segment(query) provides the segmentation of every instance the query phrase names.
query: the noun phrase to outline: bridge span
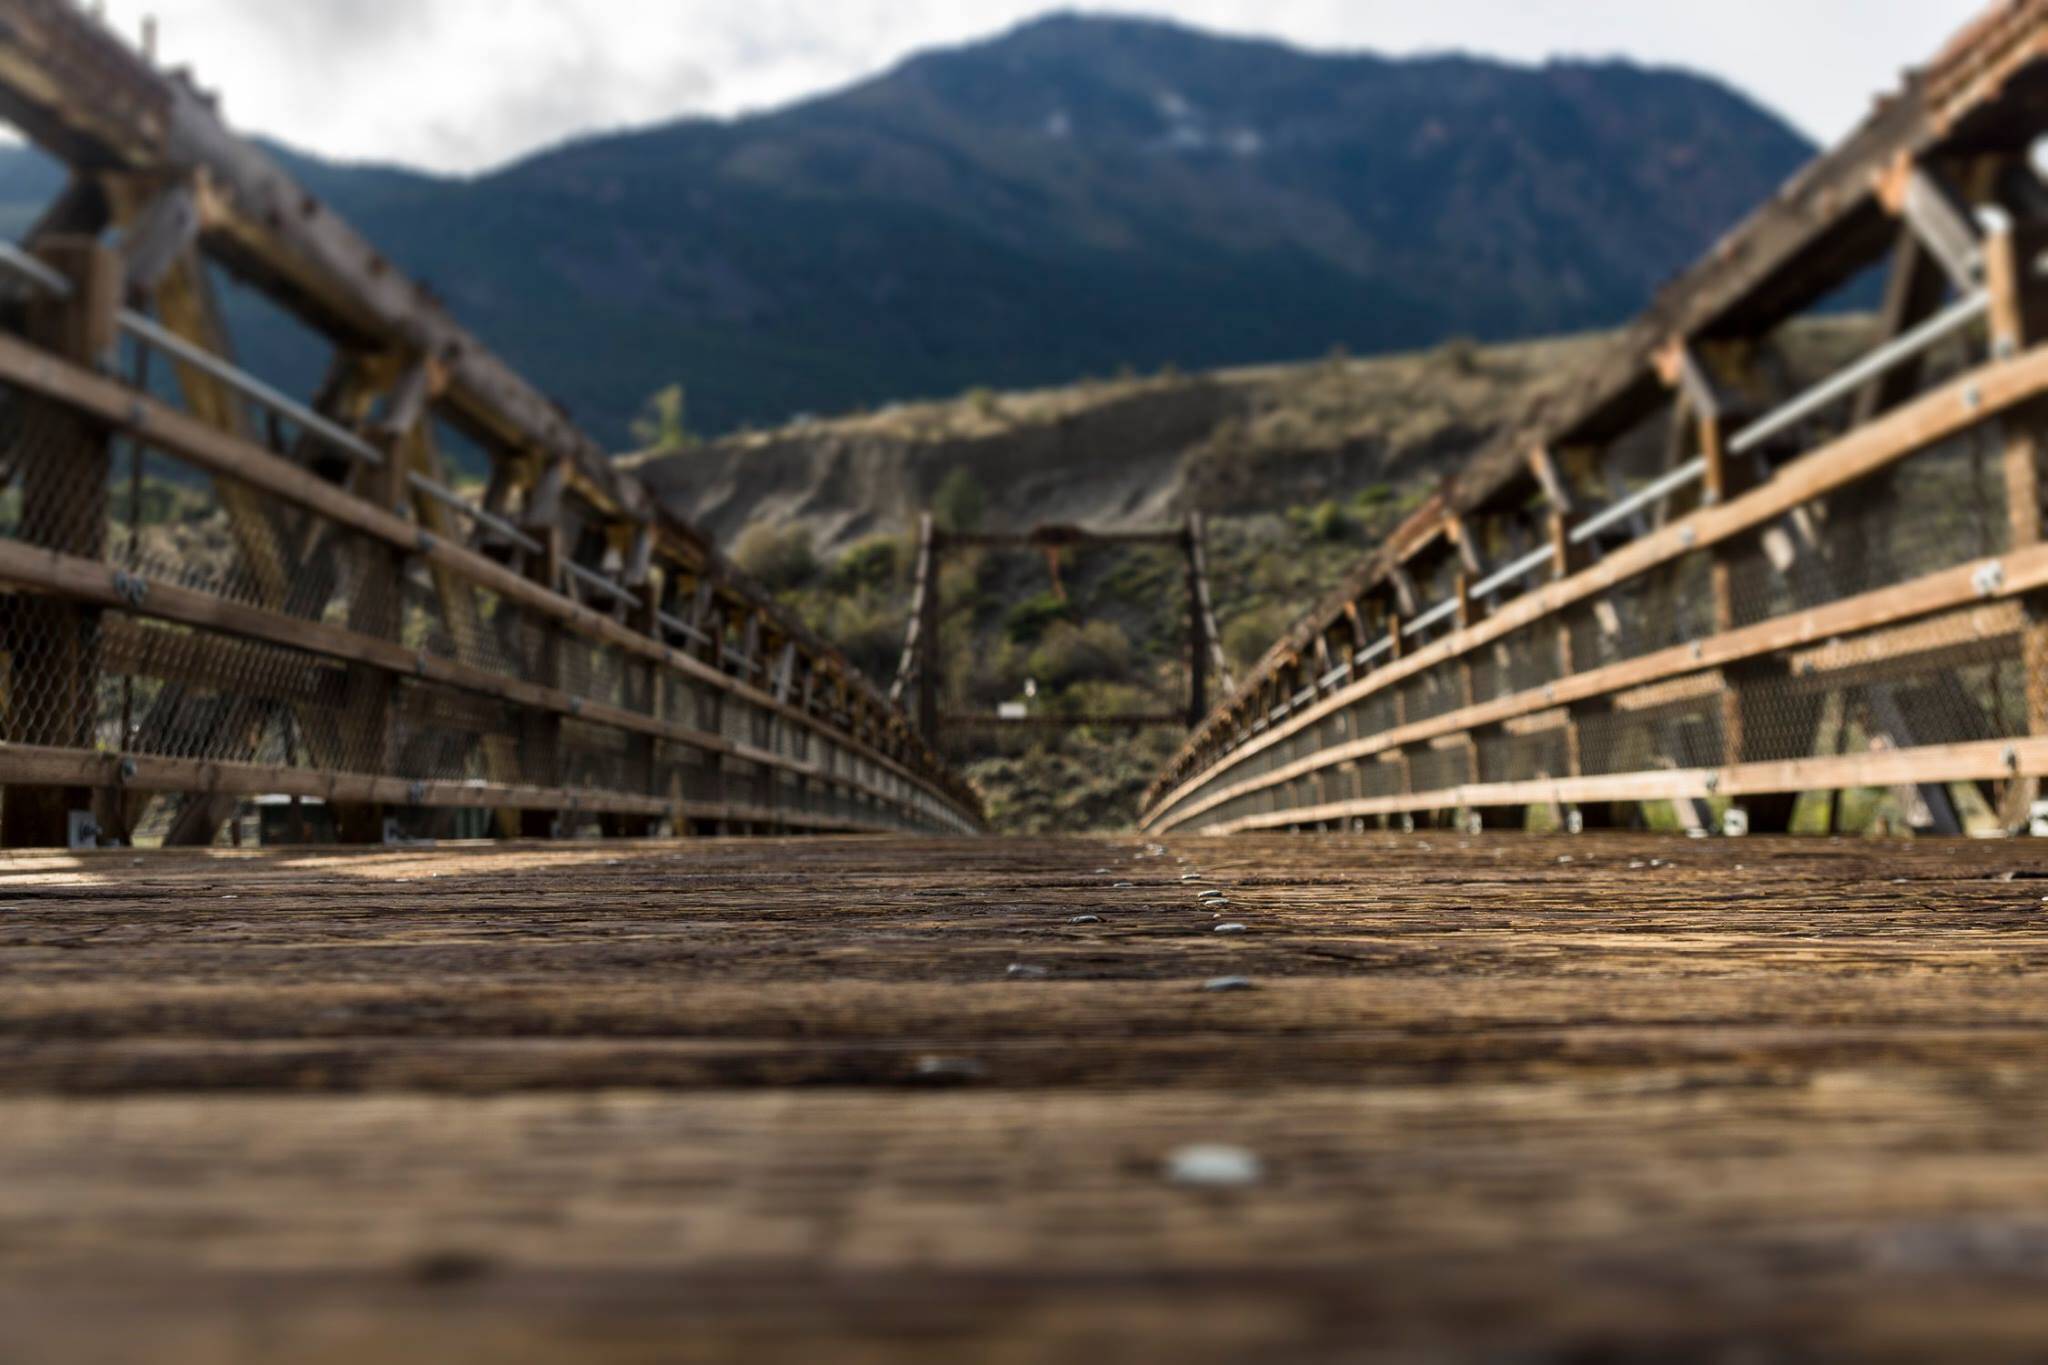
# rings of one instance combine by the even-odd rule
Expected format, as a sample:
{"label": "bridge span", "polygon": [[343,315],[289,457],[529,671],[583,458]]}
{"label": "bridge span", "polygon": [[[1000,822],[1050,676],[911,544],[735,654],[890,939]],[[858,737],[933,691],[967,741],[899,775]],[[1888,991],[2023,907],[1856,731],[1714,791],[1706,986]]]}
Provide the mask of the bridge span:
{"label": "bridge span", "polygon": [[[935,756],[937,662],[906,650],[922,727],[754,586],[369,244],[224,126],[201,91],[145,61],[69,0],[0,0],[0,110],[73,174],[25,245],[0,252],[0,856],[0,1360],[215,1361],[2041,1359],[2048,1334],[2048,861],[2026,840],[1779,838],[1847,823],[1841,791],[1892,791],[1893,833],[2022,827],[2048,774],[2048,375],[2047,0],[2003,2],[1658,299],[1569,398],[1484,451],[1205,718],[1148,795],[1138,831],[1086,839],[981,839],[981,798]],[[216,291],[225,271],[327,347],[326,383],[296,399],[237,359]],[[1776,335],[1789,318],[1882,292],[1881,337],[1817,389],[1788,383]],[[222,823],[257,796],[333,823],[331,848],[220,848]],[[1198,522],[1187,530],[1191,691],[1219,673]],[[1753,838],[1685,840],[1624,829],[1646,806]],[[481,490],[456,486],[458,446],[489,471]],[[937,642],[933,594],[910,644]]]}
{"label": "bridge span", "polygon": [[525,1360],[2033,1359],[2048,1336],[2048,1009],[2042,861],[2013,842],[1469,838],[1439,834],[1193,839],[692,841],[452,849],[201,851],[0,857],[0,1342],[23,1361]]}
{"label": "bridge span", "polygon": [[[208,845],[247,797],[318,801],[340,839],[373,843],[394,835],[977,830],[980,799],[941,764],[898,708],[612,462],[591,438],[262,151],[232,135],[190,77],[161,71],[71,0],[8,0],[0,5],[0,114],[71,169],[69,183],[18,247],[0,249],[0,652],[0,840],[14,847],[134,841]],[[232,277],[328,365],[318,392],[301,401],[240,363],[220,291]],[[451,456],[461,446],[488,471],[480,489],[457,490]]]}
{"label": "bridge span", "polygon": [[[1843,790],[1900,789],[1897,822],[1945,833],[2027,826],[2048,762],[2048,636],[2044,634],[2043,453],[2048,382],[2048,194],[2037,168],[2048,117],[2048,6],[2000,3],[1660,295],[1558,402],[1482,451],[1283,642],[1191,738],[1145,799],[1145,830],[1222,832],[1427,824],[1571,828],[1636,821],[1650,802],[1695,831],[1829,829]],[[1782,346],[1786,323],[1881,294],[1880,333],[1870,350],[1816,386],[1792,388]]]}

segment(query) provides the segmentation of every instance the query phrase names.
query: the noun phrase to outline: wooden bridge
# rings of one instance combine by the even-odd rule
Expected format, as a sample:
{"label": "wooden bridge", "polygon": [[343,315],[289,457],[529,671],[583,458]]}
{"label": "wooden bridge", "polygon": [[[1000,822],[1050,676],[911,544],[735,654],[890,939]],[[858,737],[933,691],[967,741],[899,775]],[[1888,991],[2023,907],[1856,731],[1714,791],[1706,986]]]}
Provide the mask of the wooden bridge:
{"label": "wooden bridge", "polygon": [[[2048,195],[2033,159],[2048,120],[2048,21],[2040,4],[2000,4],[1658,298],[1548,412],[1482,451],[1265,660],[1188,743],[1146,798],[1144,829],[1223,832],[1421,823],[1570,828],[1630,822],[1655,802],[1693,829],[1828,829],[1837,791],[1899,787],[1904,820],[1948,834],[1972,824],[2024,828],[2048,763],[2042,475],[2048,377]],[[1812,388],[1792,389],[1778,339],[1788,323],[1882,277],[1882,333],[1869,353]]]}
{"label": "wooden bridge", "polygon": [[[568,419],[262,153],[229,135],[200,90],[155,68],[67,0],[0,4],[0,113],[72,168],[71,182],[18,248],[0,254],[12,286],[0,339],[0,475],[11,492],[0,531],[5,678],[0,683],[0,837],[15,847],[127,841],[146,829],[173,844],[210,844],[239,798],[273,794],[325,803],[342,838],[375,842],[399,834],[849,830],[974,831],[979,799],[940,766],[898,709],[607,459]],[[332,354],[321,391],[300,402],[238,366],[213,282],[221,270],[257,291]],[[475,499],[452,488],[448,446],[478,451],[489,476]]]}
{"label": "wooden bridge", "polygon": [[[390,262],[220,122],[203,93],[127,47],[68,0],[0,0],[0,113],[71,167],[71,184],[0,268],[0,832],[0,1248],[0,1358],[8,1361],[1174,1359],[2040,1359],[2048,1342],[2048,862],[2028,840],[1778,838],[1850,823],[1846,793],[1885,793],[1878,831],[2004,832],[2029,822],[2048,768],[2048,573],[2041,448],[2048,431],[2048,197],[2033,162],[2048,121],[2048,0],[2002,2],[1655,302],[1565,400],[1477,457],[1213,710],[1148,795],[1138,833],[1066,840],[980,839],[980,801],[933,753],[935,591],[917,613],[894,701],[773,604]],[[238,361],[214,286],[227,273],[332,350],[319,392],[295,399]],[[1881,290],[1884,328],[1869,353],[1812,389],[1788,381],[1778,330]],[[222,848],[251,799],[369,847]],[[1195,695],[1217,665],[1198,523],[1185,530]],[[1528,837],[1642,820],[1754,838]],[[459,488],[456,449],[488,477]]]}

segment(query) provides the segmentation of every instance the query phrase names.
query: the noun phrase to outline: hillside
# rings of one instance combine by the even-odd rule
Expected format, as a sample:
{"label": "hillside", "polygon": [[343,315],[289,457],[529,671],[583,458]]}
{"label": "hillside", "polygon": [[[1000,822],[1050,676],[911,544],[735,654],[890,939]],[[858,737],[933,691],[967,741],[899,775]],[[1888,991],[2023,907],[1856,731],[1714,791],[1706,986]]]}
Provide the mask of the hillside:
{"label": "hillside", "polygon": [[[975,392],[955,400],[817,421],[630,460],[640,477],[673,505],[730,539],[738,559],[875,678],[893,675],[909,613],[914,519],[927,507],[955,526],[1019,530],[1044,521],[1075,521],[1097,528],[1168,524],[1197,509],[1208,517],[1212,586],[1223,641],[1241,671],[1478,446],[1552,395],[1605,341],[1590,335],[1492,347],[1453,343],[1421,353],[1098,382],[1022,393]],[[941,633],[948,710],[987,713],[1036,682],[1042,712],[1180,711],[1186,704],[1182,562],[1171,550],[1144,548],[1061,552],[1058,585],[1037,555],[971,552],[950,560]],[[1089,730],[1054,735],[962,733],[951,750],[988,795],[996,827],[1021,832],[1116,827],[1129,820],[1138,793],[1182,737],[1179,731]],[[1834,370],[1869,342],[1868,319],[1836,316],[1798,323],[1780,343],[1789,374],[1807,381]],[[1638,474],[1650,476],[1664,443],[1652,432]]]}
{"label": "hillside", "polygon": [[[866,84],[780,111],[731,121],[694,120],[577,142],[470,180],[324,163],[280,152],[291,168],[599,435],[620,448],[645,396],[676,380],[689,386],[692,425],[710,432],[987,385],[1014,388],[1175,364],[1186,370],[1321,354],[1338,344],[1364,354],[1427,346],[1456,334],[1496,340],[1614,323],[1801,163],[1810,149],[1780,121],[1716,82],[1682,72],[1576,61],[1529,68],[1451,56],[1410,60],[1311,53],[1141,20],[1048,17],[981,44],[920,55]],[[323,354],[244,300],[250,362],[305,392],[316,382]],[[18,226],[49,194],[54,177],[25,153],[0,153],[0,216]]]}
{"label": "hillside", "polygon": [[818,551],[830,555],[873,533],[899,531],[930,505],[944,481],[965,471],[980,492],[988,525],[1021,528],[1042,522],[1077,521],[1101,528],[1159,523],[1195,509],[1233,515],[1313,504],[1339,489],[1425,478],[1447,470],[1488,435],[1550,392],[1600,344],[1597,334],[1484,348],[1460,341],[1426,352],[1364,358],[1335,354],[1317,362],[1239,368],[1189,375],[1173,371],[1022,392],[976,389],[963,396],[734,435],[676,452],[646,452],[623,461],[674,507],[727,542],[762,524],[804,527]]}

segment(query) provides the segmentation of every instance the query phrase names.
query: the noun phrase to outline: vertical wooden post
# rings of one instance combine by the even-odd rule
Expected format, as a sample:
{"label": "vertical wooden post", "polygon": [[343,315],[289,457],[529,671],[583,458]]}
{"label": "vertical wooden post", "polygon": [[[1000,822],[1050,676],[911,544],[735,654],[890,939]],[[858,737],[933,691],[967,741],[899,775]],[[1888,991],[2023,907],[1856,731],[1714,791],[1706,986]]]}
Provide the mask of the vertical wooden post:
{"label": "vertical wooden post", "polygon": [[[663,698],[661,667],[655,660],[629,656],[623,661],[625,706],[660,720]],[[663,636],[658,622],[660,599],[646,568],[646,561],[637,551],[629,559],[624,581],[641,599],[638,607],[629,607],[628,624],[637,631],[659,641]],[[659,778],[662,742],[651,734],[630,734],[627,742],[643,769],[638,794],[657,796],[664,794]],[[653,831],[655,816],[608,811],[600,817],[601,827],[609,837],[648,837]]]}
{"label": "vertical wooden post", "polygon": [[[561,763],[561,718],[557,713],[536,708],[521,708],[521,776],[530,786],[559,787],[565,779]],[[558,524],[529,524],[523,529],[542,543],[542,552],[530,560],[527,575],[555,592],[561,588],[565,555],[562,529]],[[539,634],[536,679],[543,687],[560,688],[564,683],[563,627],[552,620],[539,621]],[[520,835],[527,838],[551,838],[555,834],[560,811],[528,808],[519,811]]]}
{"label": "vertical wooden post", "polygon": [[[364,754],[367,768],[380,776],[397,774],[397,715],[400,681],[388,671],[353,662],[348,667],[348,703],[342,727],[345,747],[351,755]],[[409,498],[404,445],[415,425],[425,417],[429,373],[424,365],[415,367],[400,382],[375,433],[375,443],[385,457],[383,465],[359,472],[357,490],[383,509],[401,514]],[[402,637],[405,555],[394,546],[365,539],[357,550],[364,558],[362,582],[350,607],[349,628],[380,639],[396,642]],[[375,804],[337,803],[333,809],[338,839],[344,843],[366,844],[382,842],[387,808]]]}
{"label": "vertical wooden post", "polygon": [[[94,747],[100,664],[100,609],[18,594],[6,599],[6,740],[87,752]],[[112,439],[107,429],[54,403],[26,403],[28,429],[21,469],[23,539],[30,544],[96,561],[104,558]],[[28,327],[32,339],[61,357],[105,372],[113,367],[123,278],[120,257],[93,238],[60,236],[40,241],[36,253],[71,283],[73,292],[63,300],[39,293],[29,310]],[[0,800],[0,843],[8,847],[65,847],[69,841],[70,812],[93,810],[94,793],[88,788],[14,786]]]}
{"label": "vertical wooden post", "polygon": [[[1389,662],[1399,661],[1406,653],[1402,611],[1398,609],[1388,612],[1387,621],[1388,636],[1390,643]],[[1408,749],[1405,745],[1395,751],[1395,761],[1399,764],[1400,795],[1409,796],[1414,794],[1412,763]],[[1397,684],[1393,689],[1393,724],[1396,729],[1404,728],[1408,720],[1406,700],[1403,687]]]}
{"label": "vertical wooden post", "polygon": [[[1603,697],[1567,704],[1565,728],[1567,776],[1577,777],[1587,776],[1581,722],[1583,717],[1604,714],[1611,710],[1611,700]],[[1550,527],[1553,556],[1552,579],[1565,579],[1584,565],[1589,556],[1570,541],[1571,518],[1561,513],[1553,516]],[[1559,678],[1568,678],[1580,669],[1568,614],[1560,614],[1555,628]],[[1615,802],[1575,802],[1583,829],[1613,828],[1621,823]]]}
{"label": "vertical wooden post", "polygon": [[925,741],[936,754],[942,750],[940,707],[941,685],[942,558],[946,543],[945,535],[928,515],[921,528],[929,543],[929,574],[919,606],[921,614],[919,619],[918,724]]}
{"label": "vertical wooden post", "polygon": [[[1986,242],[1986,283],[1991,302],[1990,329],[1994,358],[2009,358],[2048,336],[2048,294],[2025,267],[2048,243],[2048,225],[2032,222],[1993,233]],[[2043,464],[2048,452],[2048,403],[2034,402],[2007,413],[2002,420],[2005,443],[2003,466],[2008,516],[2008,550],[2040,545],[2045,538]],[[2022,599],[2021,658],[2028,734],[2048,735],[2048,597],[2037,594]],[[2000,820],[2010,829],[2023,829],[2042,788],[2039,777],[2014,777],[2005,782],[1998,801]]]}
{"label": "vertical wooden post", "polygon": [[[1785,663],[1781,658],[1761,657],[1720,670],[1721,761],[1733,765],[1758,756],[1761,699],[1767,689],[1790,685]],[[1746,492],[1755,482],[1751,467],[1733,462],[1726,451],[1721,407],[1714,397],[1711,381],[1703,373],[1694,380],[1699,397],[1694,405],[1700,453],[1705,462],[1703,493],[1706,504],[1717,505]],[[1712,630],[1720,635],[1738,627],[1736,571],[1740,555],[1755,552],[1756,537],[1746,536],[1720,543],[1709,552],[1709,574],[1712,602]],[[1743,801],[1751,832],[1783,833],[1789,830],[1798,792],[1752,794]],[[1694,803],[1703,816],[1711,812],[1703,803]],[[1688,353],[1684,361],[1690,369],[1696,363]]]}
{"label": "vertical wooden post", "polygon": [[1188,726],[1191,732],[1199,726],[1209,710],[1208,687],[1208,671],[1211,642],[1209,638],[1205,594],[1200,561],[1201,518],[1199,513],[1189,513],[1183,540],[1188,598],[1190,691]]}
{"label": "vertical wooden post", "polygon": [[[1477,620],[1476,609],[1470,592],[1472,571],[1468,568],[1457,573],[1454,578],[1454,595],[1457,606],[1455,620],[1459,631],[1467,630]],[[1466,730],[1464,741],[1467,757],[1467,781],[1474,786],[1485,782],[1488,776],[1483,772],[1481,739],[1484,734],[1498,732],[1498,726],[1481,731]],[[1468,710],[1479,702],[1470,650],[1459,653],[1457,667],[1460,708]],[[1461,543],[1468,539],[1468,531],[1459,522]]]}

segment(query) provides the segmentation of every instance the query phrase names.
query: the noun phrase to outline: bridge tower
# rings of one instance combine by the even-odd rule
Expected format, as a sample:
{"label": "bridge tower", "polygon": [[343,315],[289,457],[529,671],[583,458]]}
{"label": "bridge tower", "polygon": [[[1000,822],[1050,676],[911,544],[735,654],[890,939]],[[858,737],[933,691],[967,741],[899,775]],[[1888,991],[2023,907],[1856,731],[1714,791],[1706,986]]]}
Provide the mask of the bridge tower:
{"label": "bridge tower", "polygon": [[[958,532],[941,529],[930,514],[921,515],[911,612],[891,699],[901,705],[914,685],[916,692],[914,713],[923,739],[936,751],[945,731],[965,727],[1075,728],[1081,726],[1196,728],[1211,709],[1213,681],[1226,696],[1234,686],[1217,627],[1208,576],[1204,519],[1197,511],[1177,527],[1096,532],[1071,525],[1042,525],[1025,532]],[[969,548],[1037,551],[1052,556],[1064,548],[1088,546],[1171,545],[1183,556],[1187,602],[1186,629],[1189,687],[1183,712],[1058,715],[1006,718],[943,712],[941,701],[944,681],[938,641],[944,608],[940,583],[946,554]]]}

